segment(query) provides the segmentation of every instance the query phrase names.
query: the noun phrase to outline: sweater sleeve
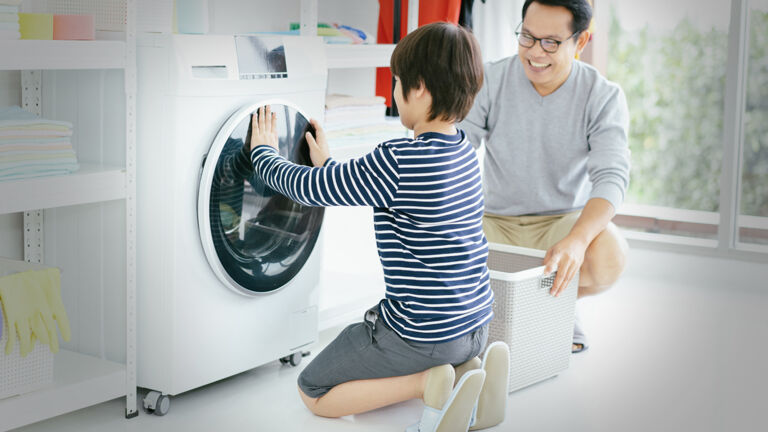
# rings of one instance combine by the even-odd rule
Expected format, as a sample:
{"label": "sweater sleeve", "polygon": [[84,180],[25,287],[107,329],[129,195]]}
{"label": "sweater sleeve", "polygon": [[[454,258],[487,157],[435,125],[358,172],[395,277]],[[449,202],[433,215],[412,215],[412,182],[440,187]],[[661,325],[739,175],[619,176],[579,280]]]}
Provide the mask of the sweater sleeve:
{"label": "sweater sleeve", "polygon": [[476,96],[472,107],[465,119],[458,123],[458,127],[466,132],[472,145],[476,149],[481,145],[483,140],[487,137],[489,131],[488,122],[488,118],[491,102],[489,88],[491,84],[487,70],[484,73],[484,78],[482,87]]}
{"label": "sweater sleeve", "polygon": [[274,148],[267,146],[258,146],[251,151],[251,159],[256,172],[268,186],[299,203],[308,206],[357,206],[390,207],[395,199],[397,193],[399,178],[397,160],[392,149],[387,146],[381,146],[365,156],[342,163],[330,160],[322,167],[311,167],[295,164],[280,156]]}
{"label": "sweater sleeve", "polygon": [[587,167],[592,186],[590,198],[601,198],[610,202],[616,211],[623,202],[629,184],[630,164],[630,152],[628,145],[629,116],[626,98],[620,87],[613,85],[601,104],[596,107],[596,113],[588,127],[588,135],[589,153]]}

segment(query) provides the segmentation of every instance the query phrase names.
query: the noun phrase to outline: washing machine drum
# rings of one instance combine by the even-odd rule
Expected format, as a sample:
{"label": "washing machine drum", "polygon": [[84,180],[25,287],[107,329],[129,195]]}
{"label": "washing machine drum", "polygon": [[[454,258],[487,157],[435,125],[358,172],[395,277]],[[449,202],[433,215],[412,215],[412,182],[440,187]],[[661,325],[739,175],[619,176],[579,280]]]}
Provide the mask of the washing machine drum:
{"label": "washing machine drum", "polygon": [[[266,186],[254,171],[250,158],[249,145],[251,115],[261,103],[240,110],[231,116],[217,135],[203,165],[198,200],[198,218],[203,247],[213,270],[225,285],[243,294],[261,294],[273,292],[285,286],[301,269],[309,257],[317,241],[324,214],[324,208],[303,206]],[[270,104],[277,117],[280,154],[294,163],[312,166],[304,132],[313,130],[306,117],[296,108],[287,104]]]}

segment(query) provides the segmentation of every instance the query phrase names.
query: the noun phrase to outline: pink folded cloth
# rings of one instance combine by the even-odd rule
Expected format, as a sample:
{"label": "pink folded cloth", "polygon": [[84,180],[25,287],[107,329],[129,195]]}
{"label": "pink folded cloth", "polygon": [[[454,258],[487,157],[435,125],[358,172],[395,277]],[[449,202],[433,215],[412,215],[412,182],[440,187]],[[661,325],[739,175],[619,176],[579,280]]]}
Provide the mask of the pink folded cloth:
{"label": "pink folded cloth", "polygon": [[95,28],[93,15],[54,15],[53,20],[53,40],[95,40]]}

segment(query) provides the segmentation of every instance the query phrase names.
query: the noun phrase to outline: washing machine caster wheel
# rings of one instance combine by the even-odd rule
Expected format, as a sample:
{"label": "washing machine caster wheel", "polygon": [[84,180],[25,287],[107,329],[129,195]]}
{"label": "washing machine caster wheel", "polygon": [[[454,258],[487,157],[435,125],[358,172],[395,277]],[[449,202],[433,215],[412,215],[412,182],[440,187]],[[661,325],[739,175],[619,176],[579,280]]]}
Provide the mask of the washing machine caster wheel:
{"label": "washing machine caster wheel", "polygon": [[164,395],[156,391],[149,391],[142,401],[142,404],[145,412],[159,416],[163,416],[168,413],[170,406],[170,398],[168,395]]}
{"label": "washing machine caster wheel", "polygon": [[307,352],[300,352],[294,353],[288,356],[283,357],[279,359],[281,364],[289,364],[294,367],[300,364],[303,357],[309,356],[311,354],[308,350]]}

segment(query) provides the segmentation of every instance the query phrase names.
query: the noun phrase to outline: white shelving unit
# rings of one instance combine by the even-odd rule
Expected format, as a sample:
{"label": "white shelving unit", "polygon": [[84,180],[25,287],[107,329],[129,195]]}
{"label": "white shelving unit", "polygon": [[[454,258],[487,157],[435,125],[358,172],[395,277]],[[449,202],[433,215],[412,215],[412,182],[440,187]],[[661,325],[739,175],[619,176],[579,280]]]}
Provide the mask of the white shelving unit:
{"label": "white shelving unit", "polygon": [[3,54],[0,58],[0,70],[58,70],[81,69],[123,69],[126,65],[126,41],[59,41],[37,40],[0,40],[0,50]]}
{"label": "white shelving unit", "polygon": [[30,211],[43,208],[51,208],[94,203],[114,200],[125,199],[127,195],[126,183],[127,175],[125,168],[82,163],[79,170],[69,175],[64,176],[42,177],[11,181],[0,182],[0,194],[3,198],[0,202],[0,214]]}
{"label": "white shelving unit", "polygon": [[[42,389],[0,400],[0,430],[8,430],[123,396],[126,400],[126,418],[137,416],[136,390],[135,231],[135,130],[136,61],[135,44],[136,0],[110,1],[109,5],[125,12],[123,40],[71,41],[44,41],[34,40],[0,41],[0,70],[19,70],[22,78],[22,106],[28,111],[41,115],[44,107],[43,71],[92,70],[123,70],[125,129],[124,136],[111,137],[100,144],[104,148],[125,145],[124,165],[81,162],[81,169],[70,175],[33,178],[14,181],[0,182],[0,214],[24,212],[24,252],[25,262],[44,262],[45,210],[53,209],[55,219],[59,208],[104,204],[118,200],[124,201],[124,219],[125,263],[110,264],[111,268],[124,268],[125,281],[105,280],[101,282],[120,285],[113,292],[125,293],[124,299],[117,299],[124,311],[114,311],[111,299],[94,302],[103,309],[94,313],[106,322],[113,321],[124,314],[125,323],[117,323],[114,327],[125,330],[125,363],[107,360],[104,347],[84,351],[100,351],[102,355],[90,355],[74,351],[80,347],[67,346],[54,356],[54,382]],[[113,340],[111,332],[85,325],[79,328],[102,333],[97,337],[103,345]],[[84,306],[75,311],[68,310],[71,323],[77,323],[80,314],[93,316],[94,312]],[[62,2],[60,7],[83,6],[88,2]],[[70,275],[67,266],[62,266],[63,280]],[[100,85],[104,88],[112,83],[102,78]],[[102,289],[94,297],[110,295]],[[91,7],[98,8],[105,5],[91,3]],[[75,133],[83,132],[75,123]],[[102,260],[108,261],[110,256],[101,256]],[[81,97],[87,102],[88,94]],[[80,103],[81,95],[75,95]],[[60,236],[70,233],[55,233]]]}
{"label": "white shelving unit", "polygon": [[326,44],[326,54],[328,69],[353,68],[382,67],[389,67],[390,63],[390,59],[395,46],[394,44],[354,45],[330,44]]}
{"label": "white shelving unit", "polygon": [[[394,44],[353,45],[334,44],[326,44],[327,65],[329,69],[350,68],[389,67],[390,58],[395,46]],[[319,0],[301,0],[300,31],[302,35],[315,35],[318,19],[318,8]],[[418,27],[418,20],[419,0],[401,0],[408,3],[407,29],[409,33]]]}

